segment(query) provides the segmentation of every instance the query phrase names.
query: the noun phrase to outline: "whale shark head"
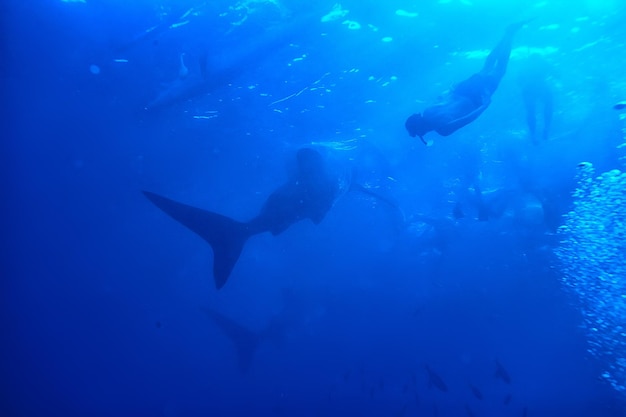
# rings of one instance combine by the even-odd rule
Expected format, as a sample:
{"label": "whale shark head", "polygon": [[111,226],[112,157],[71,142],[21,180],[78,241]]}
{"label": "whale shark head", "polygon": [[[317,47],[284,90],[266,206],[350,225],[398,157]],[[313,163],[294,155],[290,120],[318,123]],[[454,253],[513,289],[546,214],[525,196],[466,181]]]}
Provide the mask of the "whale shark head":
{"label": "whale shark head", "polygon": [[324,172],[324,161],[322,155],[317,151],[311,148],[300,148],[297,153],[298,173],[300,177],[310,178],[318,175]]}

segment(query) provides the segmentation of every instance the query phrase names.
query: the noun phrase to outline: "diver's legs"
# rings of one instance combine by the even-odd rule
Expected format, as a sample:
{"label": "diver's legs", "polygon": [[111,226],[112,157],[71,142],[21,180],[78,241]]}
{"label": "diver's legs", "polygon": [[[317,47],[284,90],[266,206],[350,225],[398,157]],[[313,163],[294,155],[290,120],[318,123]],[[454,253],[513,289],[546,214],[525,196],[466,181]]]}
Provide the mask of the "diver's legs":
{"label": "diver's legs", "polygon": [[528,21],[522,21],[508,26],[504,36],[487,57],[481,71],[482,74],[493,76],[499,82],[504,75],[506,71],[512,47],[513,38],[517,32]]}
{"label": "diver's legs", "polygon": [[549,92],[544,98],[544,104],[543,113],[544,125],[542,139],[547,140],[550,134],[551,123],[552,119],[553,111],[553,101],[552,97]]}
{"label": "diver's legs", "polygon": [[528,112],[526,116],[528,116],[526,118],[528,129],[529,135],[534,145],[538,143],[536,136],[536,116],[534,110],[532,112]]}
{"label": "diver's legs", "polygon": [[535,145],[537,143],[536,136],[536,99],[530,91],[525,91],[523,95],[525,111],[526,115],[526,121],[530,138]]}

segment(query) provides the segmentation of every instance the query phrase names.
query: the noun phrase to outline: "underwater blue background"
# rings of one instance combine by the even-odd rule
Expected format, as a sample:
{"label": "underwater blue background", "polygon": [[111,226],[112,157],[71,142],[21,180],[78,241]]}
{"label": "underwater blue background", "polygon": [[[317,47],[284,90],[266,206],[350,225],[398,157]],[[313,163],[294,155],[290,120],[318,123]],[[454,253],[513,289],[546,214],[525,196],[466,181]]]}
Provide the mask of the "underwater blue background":
{"label": "underwater blue background", "polygon": [[[557,231],[573,206],[578,162],[590,161],[599,173],[622,166],[623,120],[612,105],[626,98],[624,51],[626,6],[619,1],[343,1],[339,19],[326,19],[336,2],[185,1],[21,2],[10,0],[2,4],[3,149],[2,342],[0,414],[8,416],[346,416],[624,416],[624,392],[601,377],[609,368],[622,375],[624,350],[591,344],[583,317],[591,311],[602,318],[601,299],[579,296],[595,276],[572,270],[581,277],[580,291],[570,291],[563,282],[565,266],[576,250],[555,252],[563,240]],[[158,210],[140,192],[145,189],[241,220],[252,218],[272,191],[285,180],[297,148],[313,145],[325,151],[336,169],[392,200],[402,213],[361,192],[345,192],[318,226],[304,220],[277,237],[265,234],[250,238],[226,286],[217,292],[212,281],[212,250],[202,240]],[[453,84],[479,70],[487,51],[497,43],[509,22],[535,18],[516,35],[510,66],[487,112],[451,137],[428,136],[435,142],[429,147],[406,134],[403,121]],[[550,138],[536,145],[528,138],[519,81],[529,54],[541,53],[553,68],[555,112]],[[181,56],[191,76],[200,72],[198,60],[207,54],[226,69],[210,91],[146,109],[179,77]],[[241,371],[234,343],[205,313],[210,307],[259,335],[278,317],[278,336],[259,339],[249,370]],[[472,196],[477,185],[504,205],[504,214],[488,221],[477,221]],[[615,291],[621,291],[626,273],[623,257],[616,257]],[[507,369],[511,383],[495,377],[497,362]],[[446,382],[447,393],[434,386],[429,369]],[[467,213],[455,220],[451,213],[459,200]],[[610,314],[622,324],[624,308],[619,305]],[[619,245],[624,235],[609,233],[607,239]],[[596,242],[592,253],[603,251],[606,242]]]}

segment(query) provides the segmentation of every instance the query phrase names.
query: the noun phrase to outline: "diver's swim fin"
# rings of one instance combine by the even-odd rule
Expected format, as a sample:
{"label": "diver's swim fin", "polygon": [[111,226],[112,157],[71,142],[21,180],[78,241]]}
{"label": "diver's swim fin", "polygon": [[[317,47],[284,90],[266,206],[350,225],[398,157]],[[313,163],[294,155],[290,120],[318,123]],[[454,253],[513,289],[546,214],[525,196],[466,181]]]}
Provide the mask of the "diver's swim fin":
{"label": "diver's swim fin", "polygon": [[151,192],[143,191],[144,195],[159,208],[176,220],[200,236],[211,245],[214,256],[214,265],[213,269],[216,288],[219,289],[223,287],[239,257],[245,243],[250,235],[246,224],[232,219],[222,215],[187,205],[175,201]]}

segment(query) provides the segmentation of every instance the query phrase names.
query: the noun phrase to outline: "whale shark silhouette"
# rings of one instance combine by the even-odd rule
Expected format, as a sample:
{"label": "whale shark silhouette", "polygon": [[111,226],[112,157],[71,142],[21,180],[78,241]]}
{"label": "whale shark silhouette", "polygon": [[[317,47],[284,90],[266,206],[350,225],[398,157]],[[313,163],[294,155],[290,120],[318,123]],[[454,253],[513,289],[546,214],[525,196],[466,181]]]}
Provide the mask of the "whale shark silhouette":
{"label": "whale shark silhouette", "polygon": [[251,366],[254,355],[258,347],[264,339],[263,332],[255,332],[249,329],[232,319],[210,308],[202,309],[220,330],[224,333],[231,342],[236,350],[238,366],[241,373],[244,374],[248,372]]}
{"label": "whale shark silhouette", "polygon": [[220,214],[181,203],[151,192],[143,191],[144,195],[160,209],[207,241],[212,248],[214,256],[213,272],[216,288],[220,289],[224,286],[236,263],[246,242],[250,237],[260,233],[269,232],[273,235],[279,235],[293,224],[308,218],[315,224],[319,224],[332,206],[340,191],[339,183],[327,170],[322,155],[316,150],[309,148],[302,148],[297,153],[297,171],[285,183],[272,192],[256,216],[247,222],[238,221]]}
{"label": "whale shark silhouette", "polygon": [[311,308],[311,303],[300,297],[291,289],[286,288],[282,290],[282,307],[269,321],[264,327],[257,331],[250,329],[216,310],[209,308],[201,309],[231,342],[236,352],[238,366],[241,373],[246,374],[250,369],[256,352],[260,345],[269,342],[277,348],[282,345],[290,332],[302,325],[307,313],[307,308]]}
{"label": "whale shark silhouette", "polygon": [[257,69],[262,63],[282,49],[287,47],[305,36],[310,31],[311,21],[311,16],[307,15],[286,23],[275,25],[244,41],[240,40],[230,47],[224,47],[220,53],[214,54],[207,51],[195,51],[198,61],[197,65],[191,65],[187,66],[181,54],[178,78],[174,79],[163,89],[145,107],[146,111],[165,107],[206,94],[228,85],[244,74]]}

